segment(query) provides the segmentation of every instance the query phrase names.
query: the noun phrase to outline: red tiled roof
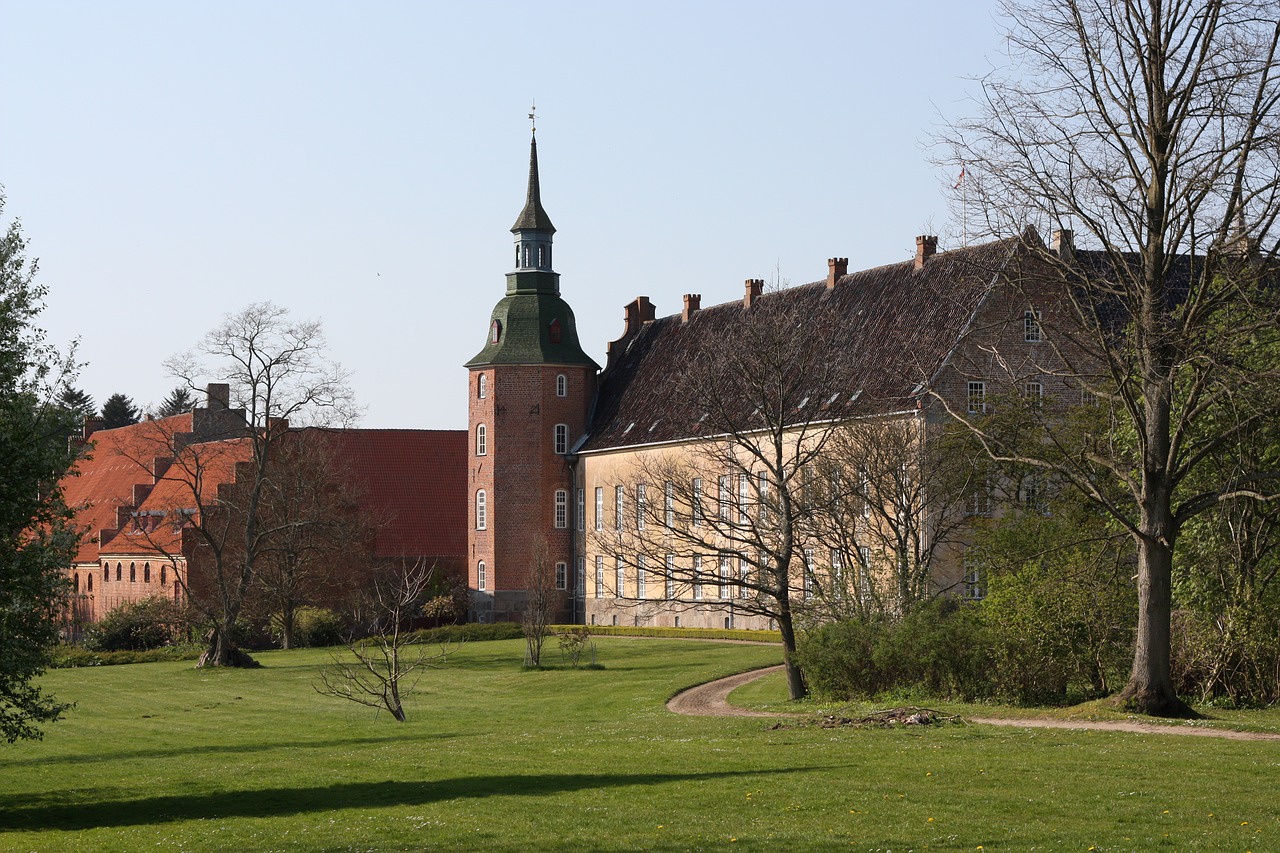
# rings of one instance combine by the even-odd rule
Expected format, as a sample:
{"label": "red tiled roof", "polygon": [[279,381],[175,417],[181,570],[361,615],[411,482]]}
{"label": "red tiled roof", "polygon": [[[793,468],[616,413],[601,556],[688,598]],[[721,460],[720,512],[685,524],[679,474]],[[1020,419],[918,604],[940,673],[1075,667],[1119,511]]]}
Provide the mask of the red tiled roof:
{"label": "red tiled roof", "polygon": [[[932,255],[919,270],[911,260],[842,276],[831,290],[824,280],[762,295],[746,310],[740,300],[697,311],[686,323],[678,314],[644,324],[634,336],[615,345],[622,351],[601,376],[600,389],[584,449],[588,451],[699,437],[704,416],[693,395],[681,393],[680,377],[706,372],[699,360],[708,358],[706,341],[713,340],[732,347],[734,326],[742,322],[744,310],[785,311],[792,318],[801,318],[796,332],[829,343],[824,365],[834,365],[835,376],[824,376],[824,399],[809,404],[824,406],[826,418],[891,411],[914,405],[923,385],[941,367],[1018,242],[1017,238]],[[743,411],[735,422],[747,426],[751,412]]]}

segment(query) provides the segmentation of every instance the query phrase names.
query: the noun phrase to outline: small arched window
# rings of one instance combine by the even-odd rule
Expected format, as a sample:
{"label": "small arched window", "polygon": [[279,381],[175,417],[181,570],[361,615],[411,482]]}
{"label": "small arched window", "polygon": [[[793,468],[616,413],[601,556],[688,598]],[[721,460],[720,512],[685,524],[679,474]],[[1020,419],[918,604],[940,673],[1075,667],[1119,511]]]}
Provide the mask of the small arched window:
{"label": "small arched window", "polygon": [[567,378],[563,373],[556,376],[556,396],[563,397],[567,396]]}
{"label": "small arched window", "polygon": [[560,344],[562,337],[562,327],[559,319],[553,319],[548,326],[548,334],[550,343],[555,344]]}
{"label": "small arched window", "polygon": [[77,594],[80,592],[80,577],[79,573],[74,573],[74,590]]}
{"label": "small arched window", "polygon": [[87,585],[87,591],[92,593],[93,589],[93,577],[92,573],[88,573],[86,577]]}
{"label": "small arched window", "polygon": [[479,561],[477,565],[477,589],[483,591],[487,589],[487,569],[485,561]]}
{"label": "small arched window", "polygon": [[131,562],[130,567],[130,582],[133,583],[137,581],[136,563]]}
{"label": "small arched window", "polygon": [[483,399],[487,397],[487,375],[483,373],[478,375],[477,382],[477,397]]}
{"label": "small arched window", "polygon": [[167,584],[167,567],[163,566],[162,565],[160,575],[160,584],[163,586]]}
{"label": "small arched window", "polygon": [[487,530],[487,495],[485,490],[477,490],[475,499],[476,505],[476,530]]}
{"label": "small arched window", "polygon": [[568,428],[566,424],[556,424],[554,428],[554,453],[562,455],[568,453]]}
{"label": "small arched window", "polygon": [[500,320],[494,319],[491,325],[491,344],[496,344],[500,341],[502,328]]}
{"label": "small arched window", "polygon": [[540,245],[538,248],[538,268],[544,268],[546,264],[544,260],[544,247]]}
{"label": "small arched window", "polygon": [[122,581],[122,564],[118,562],[116,566],[116,573],[115,580],[118,582]]}
{"label": "small arched window", "polygon": [[108,563],[104,562],[103,567],[103,581],[106,582],[110,580],[110,571]]}
{"label": "small arched window", "polygon": [[487,429],[485,424],[479,424],[476,428],[476,456],[487,456]]}
{"label": "small arched window", "polygon": [[151,571],[150,567],[149,562],[144,564],[143,573],[143,579],[145,583],[150,583],[151,579]]}

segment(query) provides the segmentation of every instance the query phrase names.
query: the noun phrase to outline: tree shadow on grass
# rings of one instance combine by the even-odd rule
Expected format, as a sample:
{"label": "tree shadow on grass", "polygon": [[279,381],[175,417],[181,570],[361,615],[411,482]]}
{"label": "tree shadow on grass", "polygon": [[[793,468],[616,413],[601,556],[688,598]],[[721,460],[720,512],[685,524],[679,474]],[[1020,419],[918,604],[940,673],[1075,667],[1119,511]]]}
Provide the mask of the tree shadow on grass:
{"label": "tree shadow on grass", "polygon": [[[146,749],[127,751],[109,751],[58,756],[39,755],[5,762],[4,767],[72,765],[140,759],[184,757],[203,754],[241,754],[277,750],[303,750],[375,744],[398,743],[404,739],[394,734],[386,736],[341,738],[295,742],[273,741],[268,743],[234,744],[183,745],[179,747]],[[437,741],[450,739],[463,736],[459,734],[435,733],[425,736],[416,735],[415,740]]]}
{"label": "tree shadow on grass", "polygon": [[0,837],[4,831],[79,830],[146,825],[198,819],[265,818],[344,809],[369,809],[430,804],[437,801],[496,796],[538,797],[574,791],[740,777],[816,772],[818,768],[783,769],[651,774],[562,774],[469,776],[433,781],[348,782],[324,787],[275,788],[91,802],[32,805],[22,797],[0,798]]}

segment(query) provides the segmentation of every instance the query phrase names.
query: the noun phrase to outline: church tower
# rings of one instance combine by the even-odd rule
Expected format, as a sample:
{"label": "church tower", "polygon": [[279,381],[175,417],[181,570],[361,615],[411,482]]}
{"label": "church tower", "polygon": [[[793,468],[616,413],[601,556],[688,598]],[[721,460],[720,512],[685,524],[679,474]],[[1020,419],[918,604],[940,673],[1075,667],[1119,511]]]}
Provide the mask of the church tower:
{"label": "church tower", "polygon": [[575,578],[573,541],[583,497],[575,493],[569,455],[585,430],[599,367],[581,348],[571,307],[560,297],[559,276],[552,267],[552,238],[556,228],[541,205],[536,136],[532,139],[526,202],[511,230],[515,238],[515,269],[506,275],[506,293],[493,310],[484,347],[466,365],[469,371],[469,586],[472,597],[472,618],[481,621],[519,620],[530,588],[535,555],[543,553],[563,598],[554,619],[564,619]]}

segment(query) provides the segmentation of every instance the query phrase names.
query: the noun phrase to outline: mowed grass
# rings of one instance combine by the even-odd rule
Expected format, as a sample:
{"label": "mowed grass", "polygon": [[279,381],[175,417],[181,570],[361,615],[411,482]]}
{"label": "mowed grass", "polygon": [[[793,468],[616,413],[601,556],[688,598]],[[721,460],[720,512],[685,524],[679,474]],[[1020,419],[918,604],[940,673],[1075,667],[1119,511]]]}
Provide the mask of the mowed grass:
{"label": "mowed grass", "polygon": [[[1280,850],[1280,743],[969,726],[887,730],[784,726],[759,718],[686,718],[668,714],[663,702],[681,687],[779,661],[777,647],[700,642],[599,638],[600,670],[521,671],[518,640],[462,646],[445,668],[429,672],[407,704],[408,724],[314,692],[312,686],[329,653],[309,650],[261,654],[261,670],[212,672],[166,663],[55,671],[43,683],[78,707],[40,742],[0,747],[0,849],[7,850],[825,850]],[[765,701],[776,684],[748,688]]]}

